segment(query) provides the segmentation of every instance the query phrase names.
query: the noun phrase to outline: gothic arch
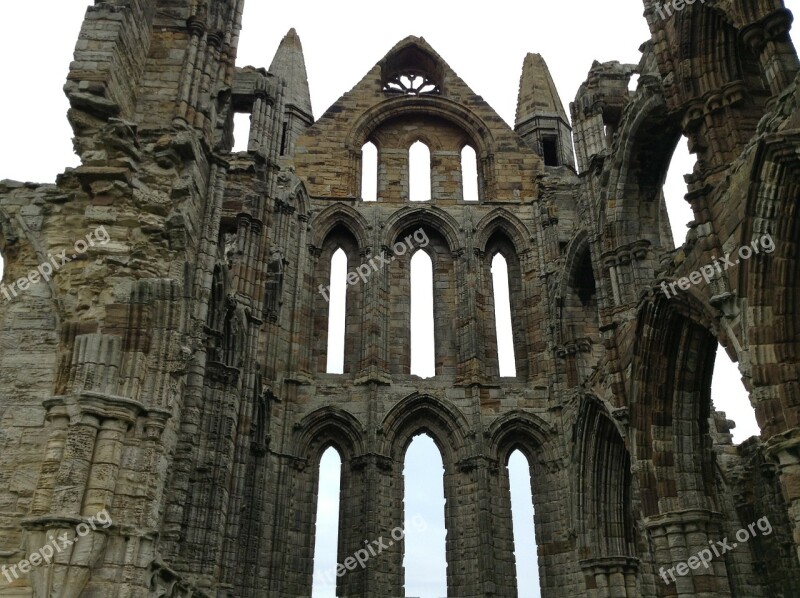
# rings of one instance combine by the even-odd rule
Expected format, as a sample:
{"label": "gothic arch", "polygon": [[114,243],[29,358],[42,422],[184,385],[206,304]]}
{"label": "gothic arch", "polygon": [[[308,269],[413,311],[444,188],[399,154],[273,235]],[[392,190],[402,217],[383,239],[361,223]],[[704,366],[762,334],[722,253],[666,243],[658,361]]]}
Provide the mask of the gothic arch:
{"label": "gothic arch", "polygon": [[[567,378],[569,386],[573,387],[588,379],[600,358],[600,313],[601,279],[597,276],[596,265],[588,233],[584,228],[570,242],[566,250],[564,270],[559,285],[557,300],[560,311],[559,317],[560,325],[557,330],[560,353],[567,363]],[[582,321],[582,325],[577,330],[569,323]]]}
{"label": "gothic arch", "polygon": [[576,262],[585,251],[591,251],[588,231],[582,228],[569,242],[566,249],[564,258],[565,266],[561,281],[559,287],[559,298],[563,300],[566,296],[571,285]]}
{"label": "gothic arch", "polygon": [[321,212],[309,223],[312,230],[312,244],[316,247],[322,247],[326,239],[336,227],[342,226],[351,234],[356,241],[359,252],[371,246],[368,235],[369,224],[364,216],[354,208],[341,202],[337,202]]}
{"label": "gothic arch", "polygon": [[475,246],[485,252],[488,242],[497,231],[502,231],[511,241],[518,256],[525,254],[530,248],[530,234],[523,222],[506,208],[496,208],[483,217],[475,227]]}
{"label": "gothic arch", "polygon": [[709,423],[711,408],[710,387],[718,341],[714,314],[690,294],[667,299],[660,290],[654,289],[652,295],[643,300],[639,308],[631,368],[630,396],[632,456],[639,464],[642,507],[644,517],[651,517],[661,513],[690,509],[717,511]]}
{"label": "gothic arch", "polygon": [[351,127],[345,139],[346,147],[354,152],[360,150],[364,143],[372,137],[373,132],[390,120],[400,117],[429,115],[450,122],[465,132],[476,150],[479,160],[494,152],[495,144],[491,131],[477,115],[467,108],[449,99],[431,96],[415,97],[404,96],[390,98],[366,110]]}
{"label": "gothic arch", "polygon": [[395,461],[400,462],[407,446],[415,436],[421,433],[428,433],[441,452],[446,471],[451,471],[466,451],[468,438],[473,436],[468,422],[463,414],[454,407],[439,399],[432,396],[415,393],[398,402],[389,412],[384,419],[381,426],[384,436],[382,453],[391,456]]}
{"label": "gothic arch", "polygon": [[613,160],[607,187],[601,192],[602,208],[605,213],[605,225],[601,231],[604,239],[604,250],[611,250],[646,238],[653,247],[670,248],[672,243],[665,230],[663,220],[666,216],[663,210],[662,190],[673,154],[682,134],[679,121],[675,115],[669,114],[659,85],[640,85],[635,98],[627,107],[615,139]]}
{"label": "gothic arch", "polygon": [[552,452],[551,442],[554,440],[556,431],[554,427],[536,414],[526,411],[516,410],[508,413],[495,420],[487,427],[485,435],[489,440],[492,456],[501,465],[506,465],[511,454],[517,449],[521,450],[531,464],[538,462],[551,462],[557,457]]}
{"label": "gothic arch", "polygon": [[310,207],[310,199],[304,182],[292,172],[283,171],[278,176],[278,196],[279,200],[295,208],[295,212],[299,215],[305,215],[309,213]]}
{"label": "gothic arch", "polygon": [[[312,311],[313,325],[311,329],[312,364],[315,372],[327,372],[329,318],[331,305],[329,297],[333,256],[339,249],[343,250],[347,258],[347,272],[353,272],[363,261],[364,245],[360,245],[358,239],[347,224],[347,220],[353,218],[348,212],[353,210],[347,205],[335,210],[327,220],[330,227],[317,250],[317,255],[314,265],[312,291],[313,313]],[[363,355],[362,337],[360,330],[363,313],[364,295],[362,287],[348,284],[346,288],[344,374],[350,374],[358,372]]]}
{"label": "gothic arch", "polygon": [[497,307],[498,289],[494,287],[495,279],[493,268],[495,255],[500,255],[505,262],[508,276],[508,295],[511,319],[511,329],[514,355],[516,378],[526,379],[529,373],[529,360],[530,348],[528,314],[524,276],[525,269],[519,254],[519,232],[512,219],[508,219],[505,214],[496,214],[496,216],[482,232],[488,235],[486,239],[480,239],[480,247],[484,253],[479,253],[479,262],[483,270],[476,291],[476,300],[479,311],[478,316],[482,321],[494,323],[484,327],[485,349],[486,372],[491,376],[500,376],[500,340],[498,336]]}
{"label": "gothic arch", "polygon": [[444,210],[428,204],[419,206],[410,205],[402,208],[393,213],[384,226],[384,245],[390,247],[396,242],[398,237],[405,231],[416,225],[425,225],[437,232],[446,240],[449,250],[454,253],[462,248],[459,231],[459,226],[455,219]]}
{"label": "gothic arch", "polygon": [[631,461],[619,423],[609,414],[605,405],[594,396],[582,396],[579,415],[573,430],[573,461],[579,464],[576,491],[585,501],[573,504],[573,514],[578,524],[580,551],[595,558],[625,556],[632,556],[635,551],[635,541],[631,499],[632,488]]}
{"label": "gothic arch", "polygon": [[295,428],[293,443],[294,447],[293,452],[297,457],[316,463],[328,447],[332,446],[338,451],[344,462],[364,454],[364,428],[358,420],[351,414],[334,406],[326,406],[311,413],[302,419]]}
{"label": "gothic arch", "polygon": [[761,143],[756,154],[751,176],[753,182],[745,207],[745,216],[740,239],[740,247],[751,245],[754,241],[770,234],[775,248],[773,253],[756,255],[740,264],[738,287],[747,298],[747,306],[752,314],[747,333],[751,346],[753,400],[759,424],[767,438],[800,425],[800,412],[792,405],[790,396],[797,393],[800,363],[800,262],[797,251],[797,241],[800,237],[800,212],[797,199],[800,195],[800,161],[795,150],[800,140],[796,135],[794,139],[779,141],[768,140]]}

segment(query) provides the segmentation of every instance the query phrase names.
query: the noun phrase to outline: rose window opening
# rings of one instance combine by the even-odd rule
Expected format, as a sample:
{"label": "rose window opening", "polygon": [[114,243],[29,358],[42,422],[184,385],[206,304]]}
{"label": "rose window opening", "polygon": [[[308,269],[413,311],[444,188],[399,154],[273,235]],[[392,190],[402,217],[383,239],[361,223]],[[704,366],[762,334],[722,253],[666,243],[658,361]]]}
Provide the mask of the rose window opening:
{"label": "rose window opening", "polygon": [[423,74],[411,72],[406,72],[395,75],[388,80],[384,86],[384,91],[406,95],[423,95],[440,94],[440,88],[438,84],[427,76]]}

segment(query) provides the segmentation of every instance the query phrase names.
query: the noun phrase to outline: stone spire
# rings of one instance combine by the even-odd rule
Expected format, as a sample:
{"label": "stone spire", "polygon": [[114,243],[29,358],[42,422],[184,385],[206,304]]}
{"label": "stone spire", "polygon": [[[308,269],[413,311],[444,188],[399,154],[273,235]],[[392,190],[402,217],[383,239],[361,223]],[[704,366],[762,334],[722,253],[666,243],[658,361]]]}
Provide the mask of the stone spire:
{"label": "stone spire", "polygon": [[282,78],[285,82],[286,103],[287,111],[293,108],[301,113],[313,124],[313,117],[308,80],[302,45],[296,30],[292,27],[281,42],[269,70],[273,74]]}
{"label": "stone spire", "polygon": [[540,54],[529,53],[524,61],[520,84],[515,124],[515,129],[523,138],[545,161],[546,165],[562,165],[573,166],[574,162],[571,139],[571,127],[564,107],[545,61]]}

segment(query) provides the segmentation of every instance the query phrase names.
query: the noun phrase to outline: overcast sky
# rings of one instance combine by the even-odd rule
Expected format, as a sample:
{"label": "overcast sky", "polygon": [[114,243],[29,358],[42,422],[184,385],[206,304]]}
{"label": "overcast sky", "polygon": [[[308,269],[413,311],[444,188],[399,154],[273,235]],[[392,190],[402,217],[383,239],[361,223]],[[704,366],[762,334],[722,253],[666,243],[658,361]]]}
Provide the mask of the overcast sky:
{"label": "overcast sky", "polygon": [[[564,104],[569,105],[594,60],[639,63],[639,45],[649,37],[641,0],[533,2],[494,0],[487,11],[487,3],[419,0],[405,0],[396,7],[372,1],[270,3],[247,0],[238,64],[268,67],[280,40],[290,27],[296,27],[304,45],[315,117],[319,117],[337,98],[353,87],[392,46],[408,35],[422,35],[476,92],[484,97],[509,124],[513,125],[521,66],[526,52],[540,52],[548,63]],[[65,116],[67,105],[62,88],[87,2],[83,0],[30,0],[0,3],[0,21],[6,25],[0,40],[4,83],[0,109],[0,177],[49,183],[67,166],[78,165],[71,147],[71,131]],[[407,539],[414,553],[407,555],[408,597],[433,598],[445,597],[441,495],[426,494],[437,482],[441,489],[440,460],[432,443],[422,440],[413,446],[407,465],[429,481],[416,479],[410,502],[428,524],[426,532]],[[720,352],[713,390],[715,405],[740,423],[734,438],[738,441],[758,432],[736,367]],[[682,242],[691,213],[682,197],[686,190],[681,174],[690,172],[693,162],[684,148],[678,149],[665,191],[676,237]],[[517,478],[514,488],[515,504],[515,530],[522,567],[526,573],[535,572],[532,534],[519,527],[530,523],[531,515],[520,507],[531,496],[524,466],[512,467]],[[521,597],[538,596],[537,580],[529,576],[519,582]],[[336,485],[323,481],[321,526],[335,522],[323,491]],[[336,562],[330,555],[331,532],[324,532],[321,561]],[[334,595],[321,589],[314,594],[323,598]],[[798,0],[790,0],[786,6],[797,9]]]}

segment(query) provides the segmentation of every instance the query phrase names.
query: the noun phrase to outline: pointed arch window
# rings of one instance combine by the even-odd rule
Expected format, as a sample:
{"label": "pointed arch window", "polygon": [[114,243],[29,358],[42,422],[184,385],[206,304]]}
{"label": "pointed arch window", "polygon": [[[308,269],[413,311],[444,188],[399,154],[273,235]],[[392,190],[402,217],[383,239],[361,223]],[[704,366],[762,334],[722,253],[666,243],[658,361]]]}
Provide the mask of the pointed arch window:
{"label": "pointed arch window", "polygon": [[340,374],[344,372],[344,362],[346,319],[347,261],[347,257],[343,249],[339,248],[333,255],[331,261],[329,303],[327,360],[327,373]]}
{"label": "pointed arch window", "polygon": [[444,516],[445,504],[442,454],[428,434],[421,434],[412,440],[405,453],[403,475],[404,505],[404,528],[403,546],[406,596],[447,596],[446,526]]}
{"label": "pointed arch window", "polygon": [[461,167],[462,175],[463,197],[464,201],[479,201],[479,191],[477,154],[471,146],[467,145],[462,149],[461,156]]}
{"label": "pointed arch window", "polygon": [[497,346],[500,377],[516,377],[516,361],[514,347],[514,340],[511,313],[510,292],[507,261],[500,252],[493,257],[491,269],[494,299]]}
{"label": "pointed arch window", "polygon": [[669,163],[663,186],[663,192],[669,225],[671,229],[674,246],[679,247],[684,244],[687,234],[688,223],[692,222],[695,217],[691,205],[684,199],[688,191],[687,184],[685,178],[686,174],[693,173],[698,158],[690,153],[687,137],[682,137],[677,144]]}
{"label": "pointed arch window", "polygon": [[711,392],[714,409],[724,413],[728,419],[735,421],[736,426],[731,432],[735,443],[739,444],[752,436],[760,436],[760,429],[755,416],[755,411],[750,401],[749,394],[741,382],[742,376],[735,362],[731,360],[724,347],[720,344],[717,350],[712,377]]}
{"label": "pointed arch window", "polygon": [[416,141],[409,149],[409,200],[414,202],[429,201],[432,195],[431,174],[431,154],[427,145],[420,141]]}
{"label": "pointed arch window", "polygon": [[411,282],[410,289],[410,318],[411,374],[426,378],[435,377],[436,370],[434,320],[433,291],[433,271],[431,258],[425,251],[421,250],[415,253],[411,260],[410,275]]}
{"label": "pointed arch window", "polygon": [[377,201],[378,168],[378,150],[374,143],[368,141],[362,148],[362,164],[361,197],[363,201]]}
{"label": "pointed arch window", "polygon": [[318,484],[315,532],[312,598],[337,598],[336,589],[338,553],[338,536],[340,505],[341,475],[341,457],[335,448],[330,447],[324,453],[320,461],[318,473]]}
{"label": "pointed arch window", "polygon": [[530,465],[526,456],[519,450],[515,450],[510,456],[507,466],[510,490],[513,528],[514,549],[518,596],[540,597],[540,591],[537,550],[534,521],[534,510],[530,470]]}

